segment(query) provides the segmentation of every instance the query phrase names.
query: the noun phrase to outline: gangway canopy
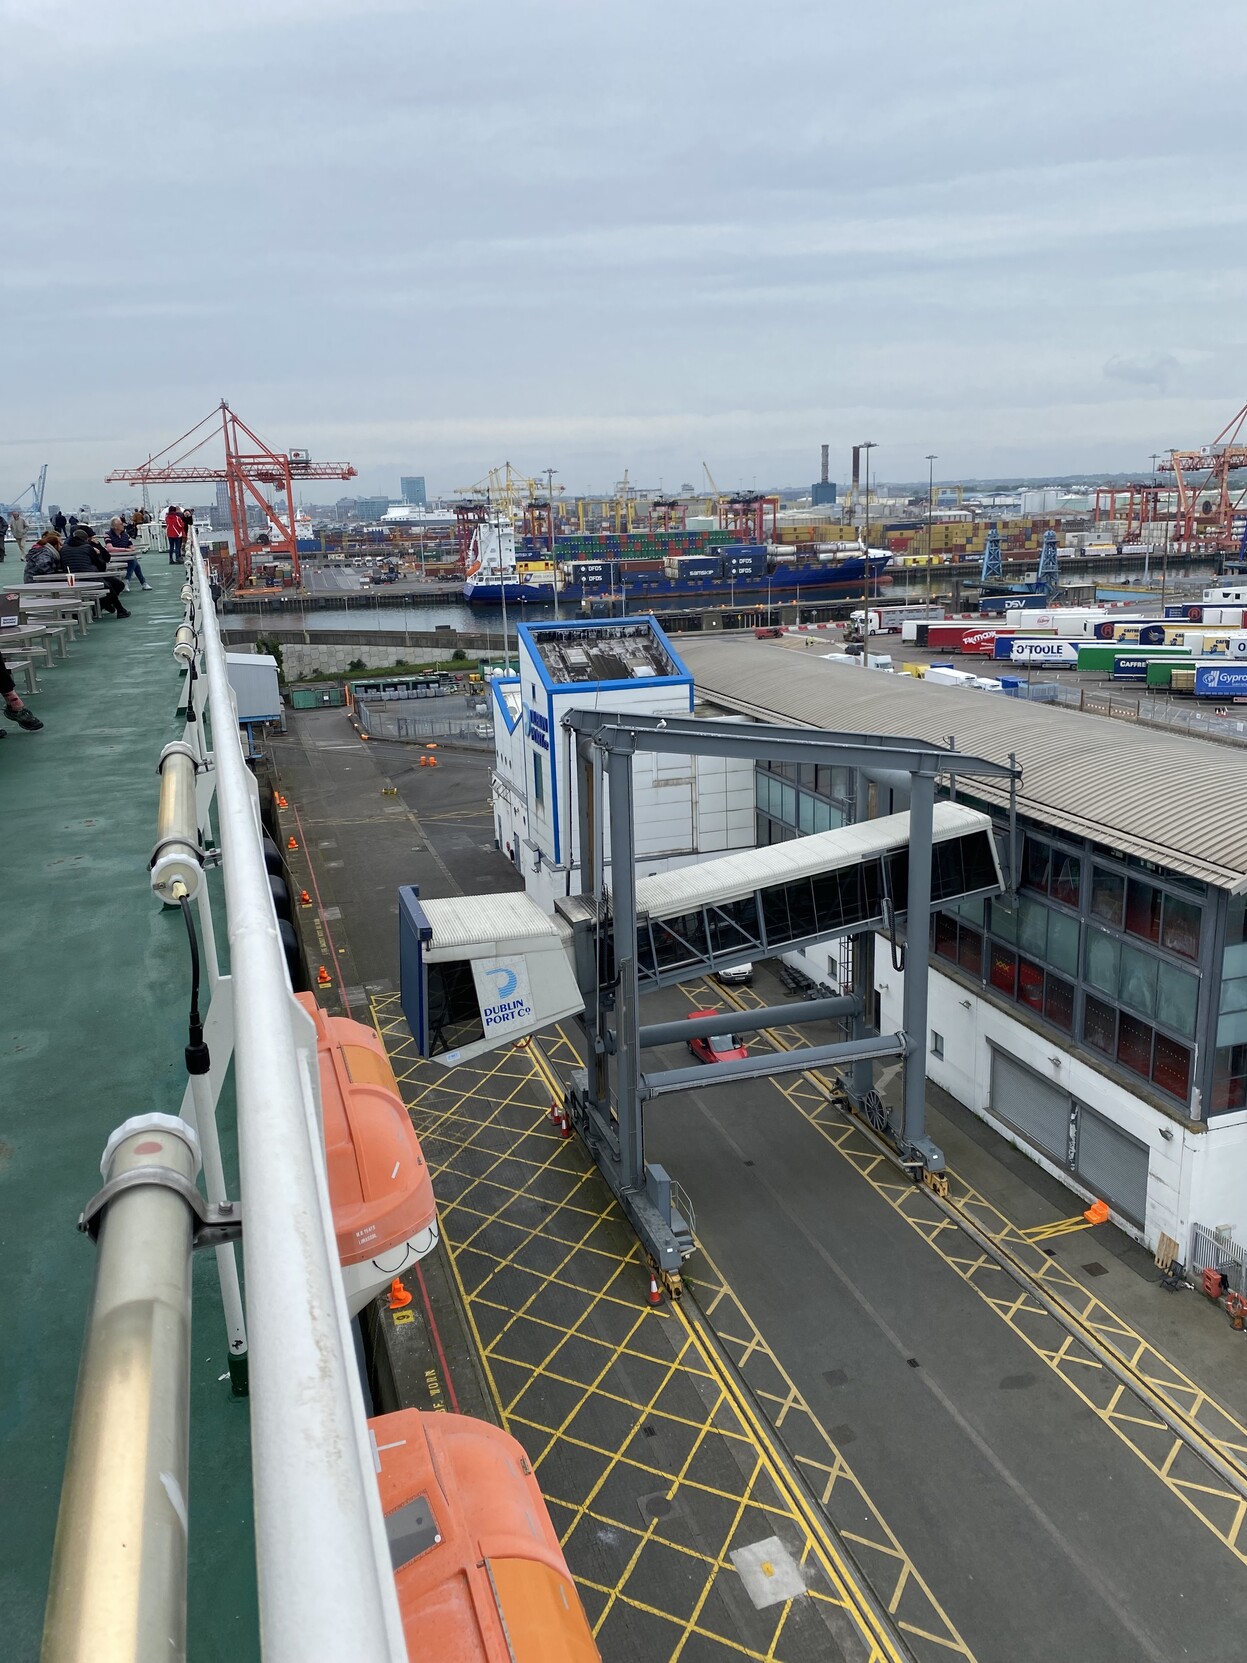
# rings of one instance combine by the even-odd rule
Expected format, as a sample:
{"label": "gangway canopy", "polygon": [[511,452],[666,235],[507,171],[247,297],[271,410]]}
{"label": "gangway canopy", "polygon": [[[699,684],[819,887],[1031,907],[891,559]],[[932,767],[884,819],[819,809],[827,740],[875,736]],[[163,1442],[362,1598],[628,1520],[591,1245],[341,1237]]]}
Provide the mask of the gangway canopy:
{"label": "gangway canopy", "polygon": [[[763,957],[867,929],[887,928],[906,911],[910,814],[901,813],[637,880],[637,963],[642,988],[673,984],[749,957]],[[615,947],[608,910],[588,895],[561,900],[552,919],[523,893],[421,901],[414,887],[400,889],[400,953],[403,1009],[421,1054],[452,1066],[580,1011],[595,992],[592,973],[586,988],[576,973],[575,930],[580,923],[606,936],[590,959],[603,982],[613,979]],[[932,904],[943,905],[997,892],[1003,886],[989,817],[979,811],[949,803],[936,805],[933,817]]]}
{"label": "gangway canopy", "polygon": [[420,901],[418,886],[402,886],[399,891],[401,1004],[421,1055],[452,1066],[538,1030],[584,1008],[571,963],[571,930],[563,921],[549,917],[524,893]]}
{"label": "gangway canopy", "polygon": [[[731,965],[746,957],[763,957],[871,928],[886,927],[891,918],[904,916],[908,881],[909,813],[901,813],[723,857],[637,880],[638,972],[642,988],[684,980],[691,972]],[[931,905],[941,906],[999,891],[1002,880],[989,816],[954,803],[940,803],[934,807]]]}

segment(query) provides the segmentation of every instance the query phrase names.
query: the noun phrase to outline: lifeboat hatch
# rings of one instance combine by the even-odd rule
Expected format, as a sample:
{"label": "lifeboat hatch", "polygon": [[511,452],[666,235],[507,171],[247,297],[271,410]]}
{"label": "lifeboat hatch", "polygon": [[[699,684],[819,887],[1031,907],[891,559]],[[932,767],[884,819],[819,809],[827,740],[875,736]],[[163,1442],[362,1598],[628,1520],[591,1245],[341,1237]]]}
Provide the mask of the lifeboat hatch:
{"label": "lifeboat hatch", "polygon": [[390,1549],[392,1567],[396,1572],[442,1541],[442,1537],[428,1497],[422,1494],[385,1516],[385,1527]]}

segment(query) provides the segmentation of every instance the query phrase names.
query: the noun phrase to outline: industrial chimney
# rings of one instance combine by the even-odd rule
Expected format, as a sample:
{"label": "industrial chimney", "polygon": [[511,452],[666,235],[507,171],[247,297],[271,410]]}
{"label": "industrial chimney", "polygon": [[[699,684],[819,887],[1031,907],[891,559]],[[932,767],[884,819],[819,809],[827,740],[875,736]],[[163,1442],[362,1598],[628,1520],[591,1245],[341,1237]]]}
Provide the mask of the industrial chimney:
{"label": "industrial chimney", "polygon": [[813,506],[835,505],[837,500],[837,489],[835,483],[829,480],[829,445],[825,443],[821,446],[821,479],[811,487],[811,502]]}

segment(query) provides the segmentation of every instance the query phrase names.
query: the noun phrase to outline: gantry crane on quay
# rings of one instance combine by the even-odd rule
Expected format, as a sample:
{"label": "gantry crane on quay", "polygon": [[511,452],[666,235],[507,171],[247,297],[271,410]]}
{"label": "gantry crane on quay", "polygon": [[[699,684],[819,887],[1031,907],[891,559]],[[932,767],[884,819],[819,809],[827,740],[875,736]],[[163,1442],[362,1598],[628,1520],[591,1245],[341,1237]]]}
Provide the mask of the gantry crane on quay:
{"label": "gantry crane on quay", "polygon": [[[294,480],[351,479],[358,472],[352,464],[313,463],[307,450],[274,451],[257,436],[224,400],[194,427],[136,468],[115,470],[106,480],[145,486],[180,483],[225,482],[228,490],[233,534],[235,580],[240,588],[250,581],[254,556],[290,560],[295,586],[300,580],[293,488]],[[215,439],[219,432],[224,442],[224,466],[214,467],[189,460]],[[263,512],[268,530],[253,539],[248,523],[248,507],[252,502]],[[261,487],[269,486],[285,504],[284,508],[269,501]]]}

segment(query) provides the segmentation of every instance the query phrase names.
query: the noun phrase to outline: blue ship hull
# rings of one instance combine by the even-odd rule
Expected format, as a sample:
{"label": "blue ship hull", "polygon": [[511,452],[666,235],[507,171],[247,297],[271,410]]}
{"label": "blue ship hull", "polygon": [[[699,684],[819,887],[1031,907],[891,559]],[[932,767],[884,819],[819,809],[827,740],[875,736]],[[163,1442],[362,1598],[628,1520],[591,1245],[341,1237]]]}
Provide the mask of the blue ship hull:
{"label": "blue ship hull", "polygon": [[[629,607],[645,609],[675,601],[704,601],[712,604],[792,601],[799,594],[813,600],[860,596],[867,577],[865,557],[854,557],[818,563],[779,562],[766,576],[744,579],[733,584],[723,577],[679,581],[660,574],[637,574],[611,588],[559,581],[559,603],[604,602],[623,599]],[[497,606],[505,599],[507,605],[550,605],[555,593],[552,583],[505,582],[481,582],[470,579],[464,585],[464,597],[470,604]],[[877,582],[890,557],[872,554],[869,562],[871,582]]]}

